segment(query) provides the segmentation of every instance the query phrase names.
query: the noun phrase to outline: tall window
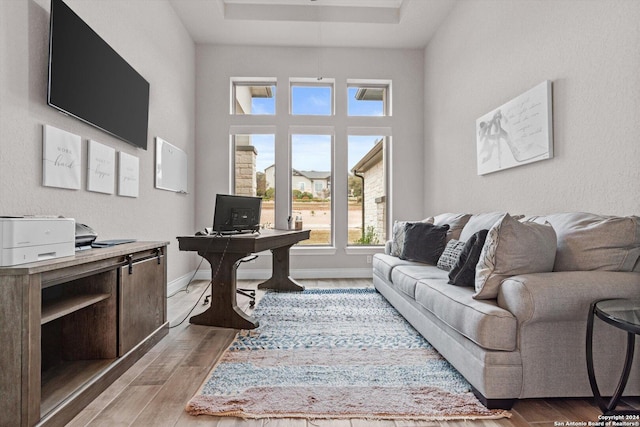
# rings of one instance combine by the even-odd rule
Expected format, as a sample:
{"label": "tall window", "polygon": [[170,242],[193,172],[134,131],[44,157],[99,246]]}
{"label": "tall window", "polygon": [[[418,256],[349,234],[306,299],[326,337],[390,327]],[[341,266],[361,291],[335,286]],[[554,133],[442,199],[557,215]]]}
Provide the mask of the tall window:
{"label": "tall window", "polygon": [[332,135],[302,134],[292,134],[291,139],[291,158],[292,210],[293,221],[301,221],[304,229],[311,230],[310,239],[299,243],[305,245],[330,245],[332,241],[332,214],[331,191],[332,165]]}
{"label": "tall window", "polygon": [[260,225],[264,228],[274,228],[275,218],[274,206],[275,194],[275,134],[237,134],[232,137],[234,157],[234,181],[233,186],[235,195],[263,197]]}
{"label": "tall window", "polygon": [[387,222],[387,184],[385,163],[386,137],[382,136],[371,136],[349,135],[348,141],[348,245],[383,245],[387,238],[386,226]]}
{"label": "tall window", "polygon": [[[351,246],[353,253],[367,252],[364,246],[382,246],[389,237],[387,229],[389,200],[387,160],[390,152],[391,131],[388,118],[391,114],[391,81],[349,79],[338,87],[334,78],[291,78],[280,90],[279,108],[276,112],[276,94],[277,82],[275,78],[231,78],[231,114],[236,116],[230,129],[233,145],[233,190],[237,194],[263,197],[261,225],[269,227],[282,228],[298,225],[310,232],[310,239],[297,244],[316,247],[319,253],[332,252],[335,245]],[[336,108],[336,99],[345,104]],[[339,191],[334,191],[334,182],[339,184]],[[346,201],[344,185],[348,185]],[[340,170],[334,170],[334,163],[339,166]]]}

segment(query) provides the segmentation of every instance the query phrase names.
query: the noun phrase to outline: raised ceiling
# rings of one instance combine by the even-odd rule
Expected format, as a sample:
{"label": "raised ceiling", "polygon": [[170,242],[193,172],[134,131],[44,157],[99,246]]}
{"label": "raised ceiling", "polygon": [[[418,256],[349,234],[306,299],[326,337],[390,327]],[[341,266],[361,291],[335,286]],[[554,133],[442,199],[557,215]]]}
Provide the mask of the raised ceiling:
{"label": "raised ceiling", "polygon": [[385,48],[421,48],[425,46],[437,28],[455,4],[455,0],[170,0],[171,4],[196,43],[236,45],[280,46],[364,47]]}

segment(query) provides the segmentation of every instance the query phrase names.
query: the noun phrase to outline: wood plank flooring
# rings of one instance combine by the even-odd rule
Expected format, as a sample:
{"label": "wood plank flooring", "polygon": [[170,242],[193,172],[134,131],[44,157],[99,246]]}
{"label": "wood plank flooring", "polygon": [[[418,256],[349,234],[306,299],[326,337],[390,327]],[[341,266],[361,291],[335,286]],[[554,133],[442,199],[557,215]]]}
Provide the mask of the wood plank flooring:
{"label": "wood plank flooring", "polygon": [[[70,422],[69,426],[129,426],[246,427],[424,427],[428,426],[447,427],[490,427],[551,426],[558,427],[562,424],[597,421],[600,412],[591,399],[531,399],[517,402],[513,409],[511,419],[466,421],[435,421],[429,422],[407,421],[335,420],[310,420],[284,419],[244,420],[235,418],[203,416],[190,416],[184,410],[185,405],[196,392],[212,367],[234,338],[236,331],[225,329],[188,324],[188,318],[207,309],[202,303],[207,292],[207,282],[200,281],[190,284],[188,292],[180,292],[168,299],[168,317],[171,322],[171,329],[169,334]],[[306,287],[357,287],[372,286],[371,280],[362,279],[299,280]],[[628,398],[620,409],[632,409],[640,411],[640,398]],[[238,306],[250,313],[248,298],[238,295]],[[255,288],[258,282],[244,281],[238,287]],[[258,299],[263,294],[259,290]],[[193,313],[188,313],[195,306]]]}

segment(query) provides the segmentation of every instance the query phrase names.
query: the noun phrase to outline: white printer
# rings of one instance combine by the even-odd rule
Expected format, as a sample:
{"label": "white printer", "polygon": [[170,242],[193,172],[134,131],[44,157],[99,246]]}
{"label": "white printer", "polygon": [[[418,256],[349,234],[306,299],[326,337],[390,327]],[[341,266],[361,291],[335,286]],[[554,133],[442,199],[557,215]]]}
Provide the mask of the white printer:
{"label": "white printer", "polygon": [[0,218],[0,267],[9,266],[55,258],[75,255],[75,219],[66,218],[28,217]]}

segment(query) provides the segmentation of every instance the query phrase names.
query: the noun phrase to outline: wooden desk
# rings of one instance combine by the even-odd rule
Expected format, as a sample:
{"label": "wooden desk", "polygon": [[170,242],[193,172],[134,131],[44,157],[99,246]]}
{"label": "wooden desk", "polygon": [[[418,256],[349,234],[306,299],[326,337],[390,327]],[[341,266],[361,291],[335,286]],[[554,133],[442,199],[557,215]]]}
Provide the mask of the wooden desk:
{"label": "wooden desk", "polygon": [[308,239],[310,234],[310,230],[262,230],[260,234],[243,234],[228,236],[188,236],[178,237],[179,249],[183,251],[195,251],[209,262],[212,270],[211,305],[206,311],[190,318],[190,323],[202,325],[214,326],[237,329],[254,329],[259,325],[258,321],[240,310],[236,301],[236,276],[237,262],[249,255],[271,249],[273,256],[271,278],[258,286],[259,289],[273,289],[287,291],[301,291],[305,289],[289,276],[289,251],[292,246],[300,241]]}

